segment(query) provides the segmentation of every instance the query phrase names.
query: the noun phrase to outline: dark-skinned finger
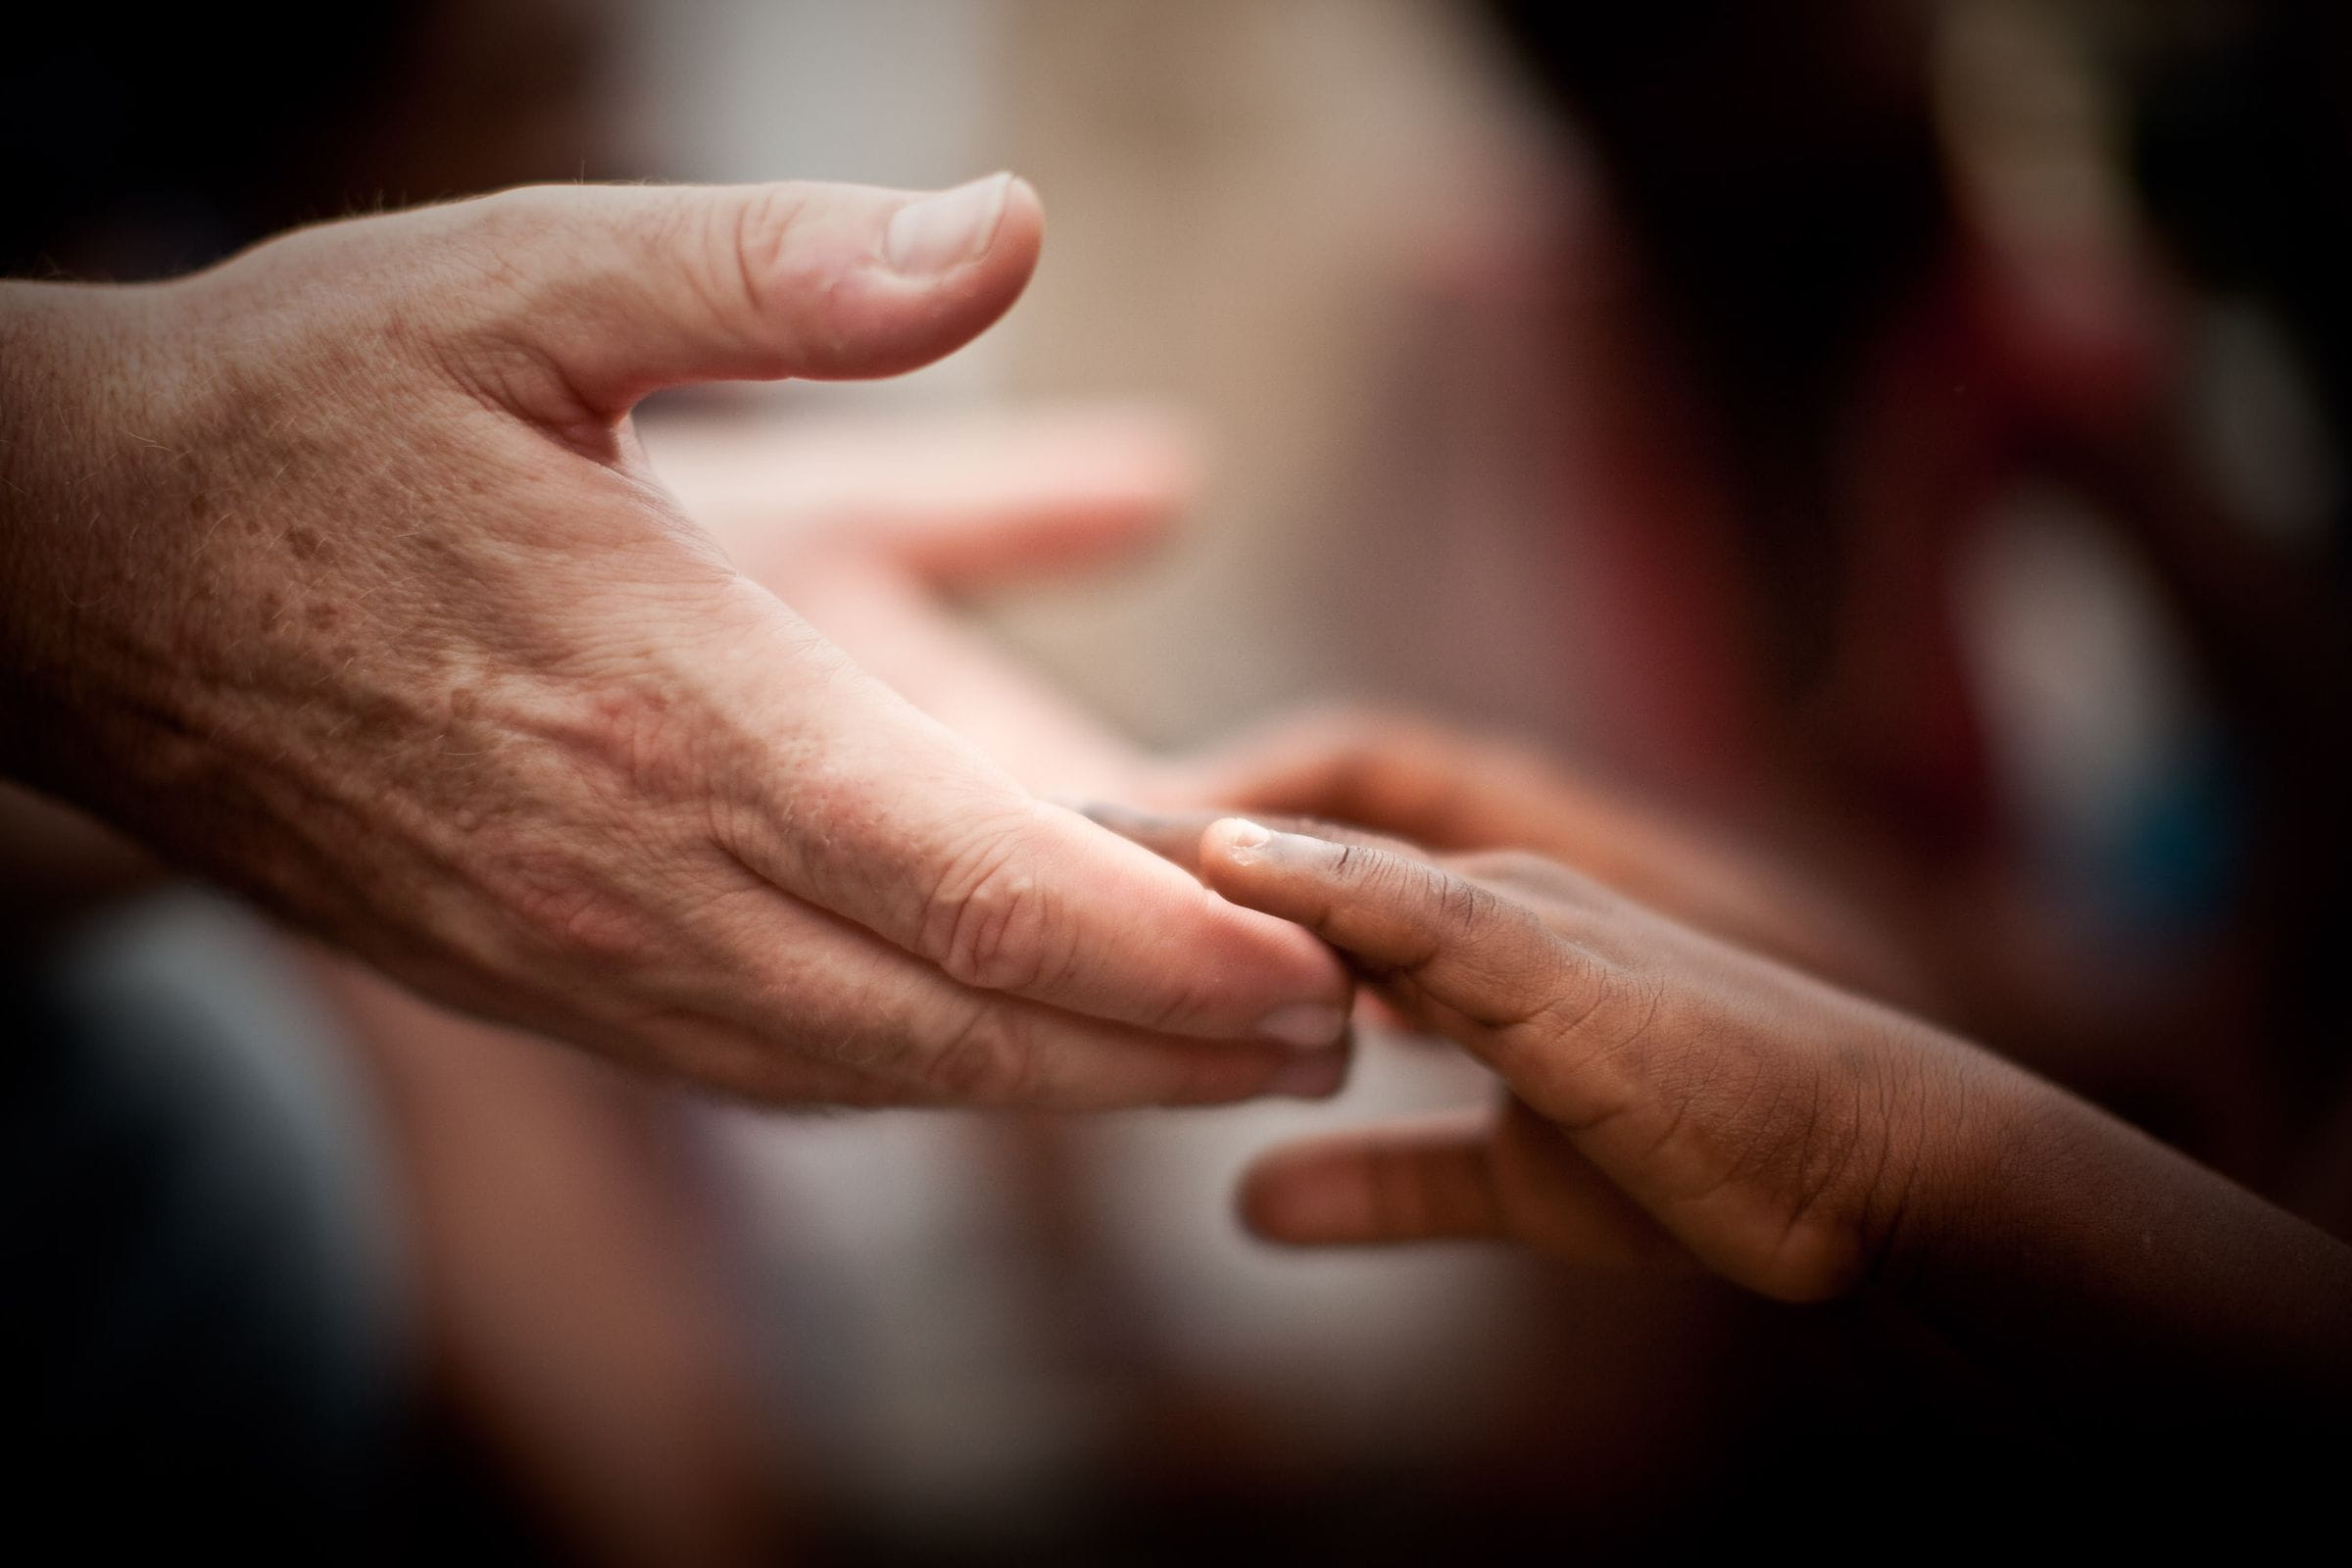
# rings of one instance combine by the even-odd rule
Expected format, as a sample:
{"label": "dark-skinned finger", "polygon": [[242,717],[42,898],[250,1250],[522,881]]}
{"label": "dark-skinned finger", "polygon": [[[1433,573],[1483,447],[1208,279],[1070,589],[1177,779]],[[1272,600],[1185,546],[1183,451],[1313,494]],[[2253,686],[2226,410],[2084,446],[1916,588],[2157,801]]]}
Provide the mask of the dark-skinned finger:
{"label": "dark-skinned finger", "polygon": [[1587,1265],[1691,1271],[1695,1261],[1652,1217],[1578,1152],[1560,1129],[1514,1100],[1498,1118],[1475,1112],[1364,1128],[1278,1147],[1255,1160],[1242,1177],[1239,1203],[1247,1227],[1265,1239],[1295,1246],[1372,1245],[1445,1239],[1503,1238],[1525,1244],[1554,1258]]}
{"label": "dark-skinned finger", "polygon": [[1534,908],[1413,854],[1400,855],[1384,846],[1273,830],[1245,818],[1216,820],[1201,836],[1199,872],[1205,883],[1230,901],[1298,922],[1376,975],[1395,980],[1407,999],[1435,1004],[1462,1020],[1450,1033],[1524,1090],[1528,1080],[1547,1086],[1557,1067],[1556,1044],[1603,999],[1607,980],[1594,961],[1556,935]]}
{"label": "dark-skinned finger", "polygon": [[1508,1234],[1490,1160],[1491,1116],[1480,1114],[1355,1131],[1281,1147],[1254,1160],[1242,1179],[1238,1202],[1246,1227],[1263,1239],[1296,1246],[1391,1244],[1449,1238],[1498,1238]]}

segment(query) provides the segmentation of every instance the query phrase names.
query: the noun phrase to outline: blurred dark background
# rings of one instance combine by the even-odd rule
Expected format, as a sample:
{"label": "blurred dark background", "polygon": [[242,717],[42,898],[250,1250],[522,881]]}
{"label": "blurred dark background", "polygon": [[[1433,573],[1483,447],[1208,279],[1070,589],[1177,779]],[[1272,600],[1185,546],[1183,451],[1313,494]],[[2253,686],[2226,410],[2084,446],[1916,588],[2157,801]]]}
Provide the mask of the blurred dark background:
{"label": "blurred dark background", "polygon": [[[1126,736],[1173,746],[1308,697],[1377,698],[1512,731],[1814,867],[1934,965],[1950,1020],[2341,1234],[2352,1229],[2345,988],[2352,368],[2352,12],[2324,0],[1654,0],[1641,7],[1322,0],[890,0],[877,4],[457,0],[296,10],[97,5],[16,19],[0,66],[0,271],[127,281],[202,268],[285,225],[539,179],[835,177],[928,185],[1009,165],[1040,183],[1054,226],[1032,299],[981,346],[859,408],[1150,396],[1193,407],[1212,435],[1218,475],[1185,540],[1128,578],[989,606],[992,632]],[[1380,1258],[1272,1258],[1232,1232],[1223,1189],[1240,1155],[1290,1129],[1480,1097],[1480,1078],[1408,1043],[1377,1042],[1340,1105],[1015,1129],[939,1115],[796,1124],[518,1068],[498,1146],[518,1170],[594,1172],[698,1249],[668,1324],[601,1341],[596,1283],[635,1257],[628,1235],[583,1231],[579,1267],[493,1293],[513,1320],[576,1319],[578,1359],[518,1385],[450,1304],[466,1257],[416,1197],[467,1167],[384,1041],[239,915],[24,804],[5,851],[8,1341],[25,1382],[17,1446],[49,1452],[22,1499],[107,1542],[212,1536],[297,1554],[625,1558],[595,1499],[638,1493],[681,1561],[750,1540],[827,1560],[923,1561],[1670,1554],[1738,1539],[1835,1473],[1858,1523],[1900,1521],[1990,1485],[1985,1530],[2058,1494],[2100,1496],[2099,1454],[1862,1307],[1794,1314],[1698,1283],[1608,1280],[1461,1250]],[[666,1358],[742,1369],[727,1397],[677,1396],[747,1483],[696,1492],[623,1443],[562,1458],[566,1387],[662,1392]],[[528,1236],[551,1217],[525,1182],[477,1185],[480,1234]]]}

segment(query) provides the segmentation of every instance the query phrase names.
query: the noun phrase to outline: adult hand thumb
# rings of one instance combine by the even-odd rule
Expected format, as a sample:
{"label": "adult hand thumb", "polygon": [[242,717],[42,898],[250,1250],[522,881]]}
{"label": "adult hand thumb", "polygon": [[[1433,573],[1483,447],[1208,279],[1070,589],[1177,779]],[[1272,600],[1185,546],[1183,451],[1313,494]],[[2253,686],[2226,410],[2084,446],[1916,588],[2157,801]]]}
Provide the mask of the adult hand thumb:
{"label": "adult hand thumb", "polygon": [[1026,182],[1004,173],[929,194],[811,181],[729,187],[534,187],[440,211],[479,222],[504,289],[488,330],[558,371],[566,389],[597,416],[616,416],[661,386],[710,380],[886,376],[911,369],[952,352],[996,320],[1019,294],[1035,266],[1043,231],[1038,199]]}

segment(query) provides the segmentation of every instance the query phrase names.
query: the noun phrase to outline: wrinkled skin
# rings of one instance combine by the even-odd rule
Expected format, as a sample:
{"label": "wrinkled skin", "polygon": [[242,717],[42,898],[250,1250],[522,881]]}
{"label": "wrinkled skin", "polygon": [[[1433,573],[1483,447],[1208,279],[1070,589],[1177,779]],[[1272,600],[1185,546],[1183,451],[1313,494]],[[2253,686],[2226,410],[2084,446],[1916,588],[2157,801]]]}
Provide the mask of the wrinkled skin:
{"label": "wrinkled skin", "polygon": [[1027,186],[999,177],[918,210],[908,194],[814,184],[710,190],[546,188],[295,232],[197,277],[136,288],[15,285],[0,289],[0,470],[7,477],[0,698],[7,767],[442,1002],[733,1092],[780,1102],[1106,1104],[1237,1099],[1306,1069],[1337,1082],[1347,980],[1303,933],[1223,903],[1166,865],[1047,804],[859,669],[732,563],[654,477],[627,416],[647,391],[687,380],[893,374],[956,348],[1007,307],[1034,266],[1041,220]]}
{"label": "wrinkled skin", "polygon": [[1521,851],[1434,858],[1402,842],[1314,823],[1280,832],[1242,818],[1136,815],[1098,807],[1101,818],[1185,861],[1233,899],[1299,921],[1333,943],[1409,1023],[1462,1044],[1509,1087],[1502,1112],[1344,1135],[1273,1153],[1250,1174],[1244,1212],[1261,1234],[1296,1243],[1386,1242],[1455,1237],[1506,1237],[1584,1263],[1703,1265],[1769,1297],[1811,1301],[1842,1294],[1879,1266],[1902,1228],[1923,1161],[1957,1157],[1924,1134],[1931,1120],[1953,1128],[1968,1116],[1977,1065],[1959,1045],[1880,1006],[1653,913],[1572,868]]}
{"label": "wrinkled skin", "polygon": [[2014,1387],[2072,1421],[2148,1433],[2339,1428],[2352,1378],[2341,1308],[2352,1299],[2352,1249],[2073,1096],[1930,1025],[1655,913],[1568,866],[1518,851],[1446,858],[1341,828],[1100,811],[1098,816],[1181,860],[1230,899],[1314,929],[1407,1018],[1455,1042],[1494,1071],[1510,1095],[1501,1115],[1341,1134],[1270,1152],[1244,1178],[1243,1214],[1260,1235],[1300,1246],[1503,1237],[1584,1263],[1698,1265],[1769,1298],[1811,1302],[1859,1292],[1917,1315]]}
{"label": "wrinkled skin", "polygon": [[1937,1000],[1929,977],[1887,931],[1857,911],[1854,899],[1751,847],[1708,834],[1646,802],[1614,793],[1535,748],[1498,736],[1455,729],[1416,714],[1343,708],[1293,714],[1229,743],[1193,764],[1187,781],[1195,796],[1245,812],[1309,817],[1357,826],[1442,852],[1518,849],[1564,862],[1617,893],[1694,928],[1887,1002],[1916,1008]]}

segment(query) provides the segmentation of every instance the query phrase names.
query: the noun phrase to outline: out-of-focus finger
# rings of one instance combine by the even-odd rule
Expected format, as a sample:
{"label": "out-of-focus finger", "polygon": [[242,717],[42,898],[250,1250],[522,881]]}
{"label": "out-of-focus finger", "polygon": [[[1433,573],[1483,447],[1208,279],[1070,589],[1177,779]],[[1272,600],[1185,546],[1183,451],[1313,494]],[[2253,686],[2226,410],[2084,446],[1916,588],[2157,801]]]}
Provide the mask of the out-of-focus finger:
{"label": "out-of-focus finger", "polygon": [[1083,407],[982,417],[803,420],[750,424],[653,423],[643,433],[654,466],[690,514],[714,531],[747,573],[790,595],[776,579],[790,561],[814,549],[837,550],[897,568],[938,588],[964,592],[1008,579],[1085,569],[1128,557],[1162,538],[1198,488],[1194,444],[1184,423],[1147,408]]}
{"label": "out-of-focus finger", "polygon": [[1448,1238],[1501,1237],[1507,1233],[1491,1162],[1491,1116],[1483,1114],[1359,1130],[1282,1147],[1254,1160],[1242,1179],[1239,1201],[1246,1226],[1264,1239],[1299,1246],[1387,1244]]}
{"label": "out-of-focus finger", "polygon": [[1250,733],[1193,764],[1187,780],[1207,799],[1255,816],[1288,814],[1343,821],[1446,850],[1547,844],[1561,828],[1555,818],[1572,807],[1564,782],[1537,754],[1491,736],[1450,729],[1419,716],[1351,709],[1306,715]]}
{"label": "out-of-focus finger", "polygon": [[1033,790],[1120,795],[1136,790],[1144,770],[1138,755],[1066,697],[1040,680],[975,626],[941,605],[929,589],[895,564],[861,556],[829,554],[800,559],[788,577],[765,583],[880,680],[965,739]]}
{"label": "out-of-focus finger", "polygon": [[1480,1111],[1357,1130],[1279,1147],[1254,1161],[1242,1180],[1241,1208],[1249,1228],[1267,1239],[1298,1245],[1376,1244],[1450,1238],[1507,1237],[1560,1259],[1590,1265],[1694,1270],[1690,1254],[1627,1194],[1579,1153],[1560,1130],[1514,1100],[1497,1119]]}
{"label": "out-of-focus finger", "polygon": [[1085,569],[1126,558],[1160,541],[1199,487],[1194,443],[1182,423],[1151,411],[1099,409],[1026,415],[946,435],[906,479],[896,506],[865,509],[870,542],[919,576],[944,588],[964,592],[1007,579]]}

